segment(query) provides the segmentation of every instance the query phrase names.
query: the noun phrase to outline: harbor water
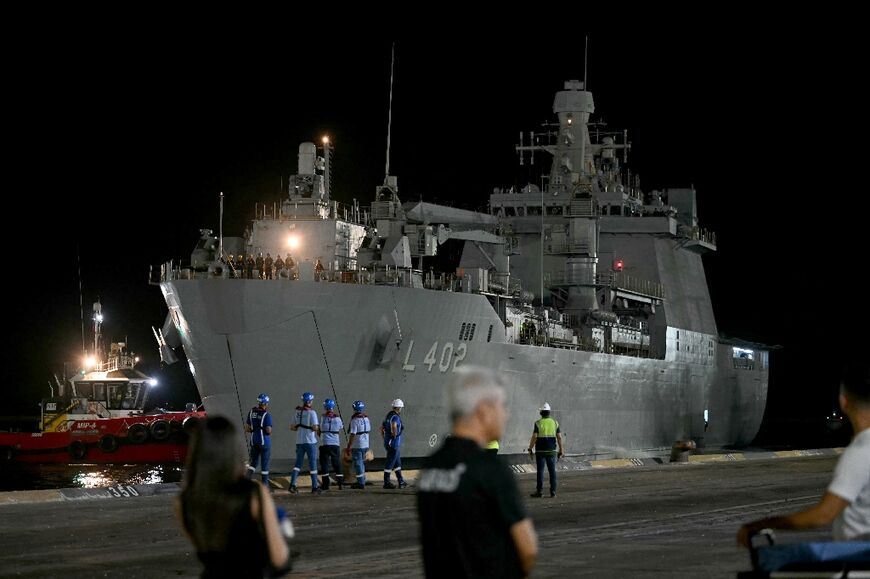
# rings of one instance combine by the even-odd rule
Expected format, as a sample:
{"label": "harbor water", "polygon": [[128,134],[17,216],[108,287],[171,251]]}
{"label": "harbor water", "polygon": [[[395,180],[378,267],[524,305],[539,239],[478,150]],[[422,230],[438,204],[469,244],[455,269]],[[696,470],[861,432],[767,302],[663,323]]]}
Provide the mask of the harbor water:
{"label": "harbor water", "polygon": [[133,465],[81,464],[17,464],[0,467],[0,492],[23,490],[36,490],[70,488],[101,488],[119,485],[135,485],[179,482],[182,477],[182,466],[178,464],[137,464]]}

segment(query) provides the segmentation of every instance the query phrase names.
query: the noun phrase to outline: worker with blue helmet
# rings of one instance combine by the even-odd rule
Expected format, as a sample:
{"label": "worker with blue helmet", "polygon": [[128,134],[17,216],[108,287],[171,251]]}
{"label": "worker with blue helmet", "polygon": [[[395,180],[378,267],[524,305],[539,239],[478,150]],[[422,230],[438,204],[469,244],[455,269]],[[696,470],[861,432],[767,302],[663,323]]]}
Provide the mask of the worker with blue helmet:
{"label": "worker with blue helmet", "polygon": [[251,434],[250,459],[247,469],[247,475],[250,480],[256,471],[258,462],[260,466],[262,483],[268,487],[269,480],[270,441],[272,429],[272,418],[267,409],[271,398],[266,393],[261,393],[257,398],[258,404],[250,410],[245,422],[245,431]]}
{"label": "worker with blue helmet", "polygon": [[332,398],[326,398],[323,405],[325,411],[321,418],[321,427],[322,443],[320,449],[320,469],[322,477],[321,486],[323,491],[329,490],[330,484],[329,471],[331,465],[340,491],[344,482],[341,460],[341,450],[339,436],[343,428],[343,422],[341,416],[335,412],[336,404]]}
{"label": "worker with blue helmet", "polygon": [[369,419],[364,412],[365,408],[365,404],[362,400],[358,400],[353,403],[354,414],[351,419],[348,434],[348,442],[345,450],[345,454],[350,456],[353,463],[357,482],[352,484],[350,488],[357,489],[364,489],[366,484],[364,463],[366,455],[369,451],[369,434],[371,430],[371,424]]}
{"label": "worker with blue helmet", "polygon": [[312,486],[312,493],[320,493],[317,475],[317,459],[316,455],[317,437],[320,433],[318,414],[312,409],[312,402],[315,396],[310,392],[304,392],[301,397],[303,404],[297,407],[290,429],[297,432],[296,451],[296,461],[292,472],[289,492],[295,495],[298,491],[296,484],[297,478],[301,470],[305,455],[308,456]]}

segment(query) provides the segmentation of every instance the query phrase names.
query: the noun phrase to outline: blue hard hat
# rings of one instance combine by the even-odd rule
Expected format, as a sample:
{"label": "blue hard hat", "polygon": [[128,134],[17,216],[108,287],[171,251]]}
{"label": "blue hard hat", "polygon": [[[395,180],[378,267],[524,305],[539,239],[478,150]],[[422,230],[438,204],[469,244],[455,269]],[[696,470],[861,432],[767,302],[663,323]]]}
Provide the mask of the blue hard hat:
{"label": "blue hard hat", "polygon": [[270,400],[270,398],[267,394],[263,393],[262,393],[258,395],[257,400],[259,403],[264,404],[269,404]]}
{"label": "blue hard hat", "polygon": [[353,409],[358,412],[362,412],[365,408],[365,404],[362,400],[358,400],[354,402],[353,403]]}
{"label": "blue hard hat", "polygon": [[334,400],[330,398],[325,399],[325,400],[323,405],[326,410],[331,410],[335,408],[336,404]]}
{"label": "blue hard hat", "polygon": [[314,399],[314,395],[310,392],[304,392],[301,398],[306,403],[310,402]]}

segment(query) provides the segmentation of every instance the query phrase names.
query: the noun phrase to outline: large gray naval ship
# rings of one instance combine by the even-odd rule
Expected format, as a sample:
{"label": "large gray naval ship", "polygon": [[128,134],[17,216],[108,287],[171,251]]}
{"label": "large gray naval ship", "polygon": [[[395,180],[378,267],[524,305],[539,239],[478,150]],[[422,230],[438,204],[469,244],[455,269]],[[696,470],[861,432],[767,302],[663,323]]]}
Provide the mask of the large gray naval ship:
{"label": "large gray naval ship", "polygon": [[[241,423],[260,391],[271,394],[274,424],[272,457],[280,461],[294,456],[295,435],[288,427],[302,391],[314,392],[316,408],[327,396],[335,399],[348,419],[352,401],[362,399],[377,425],[395,397],[405,400],[405,457],[427,456],[450,430],[443,392],[455,369],[471,364],[496,370],[507,385],[510,416],[501,452],[515,455],[525,451],[540,406],[548,401],[565,437],[567,452],[588,458],[629,457],[668,448],[678,439],[692,439],[707,447],[746,444],[756,435],[766,405],[769,354],[763,347],[718,336],[701,256],[716,249],[715,237],[698,226],[694,189],[642,192],[626,166],[630,146],[625,132],[607,132],[602,124],[590,123],[594,100],[581,81],[572,80],[556,93],[553,108],[556,119],[538,131],[519,135],[518,160],[542,168],[538,182],[507,190],[494,189],[488,214],[421,202],[401,202],[395,178],[388,169],[369,206],[346,206],[332,199],[333,143],[300,144],[297,174],[290,179],[281,204],[257,205],[251,227],[239,238],[204,230],[189,263],[168,262],[152,272],[152,283],[159,283],[170,313],[165,326],[155,334],[168,361],[172,348],[182,344],[207,413],[227,415]],[[371,447],[381,450],[375,434]]]}

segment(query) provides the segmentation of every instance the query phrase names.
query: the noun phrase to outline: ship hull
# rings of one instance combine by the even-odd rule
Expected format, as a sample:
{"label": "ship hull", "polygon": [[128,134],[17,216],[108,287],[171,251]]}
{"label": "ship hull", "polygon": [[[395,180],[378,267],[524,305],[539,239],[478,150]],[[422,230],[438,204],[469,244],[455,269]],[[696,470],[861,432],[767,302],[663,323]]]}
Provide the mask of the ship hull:
{"label": "ship hull", "polygon": [[[510,415],[500,452],[515,455],[525,451],[541,404],[549,401],[561,426],[568,453],[590,457],[623,456],[670,447],[675,440],[690,438],[709,446],[738,445],[750,442],[759,428],[767,395],[767,364],[734,369],[729,347],[716,343],[705,359],[679,359],[674,353],[655,359],[506,343],[504,326],[485,296],[399,287],[285,280],[192,279],[163,282],[161,288],[176,325],[207,412],[226,415],[240,425],[261,391],[272,397],[274,470],[281,470],[295,453],[295,435],[288,427],[302,391],[314,392],[317,406],[327,397],[334,398],[347,417],[353,400],[364,400],[376,426],[397,396],[405,401],[403,454],[407,457],[427,456],[450,430],[444,392],[454,370],[464,365],[484,366],[497,372],[506,385]],[[378,457],[386,454],[376,435],[370,444]]]}

